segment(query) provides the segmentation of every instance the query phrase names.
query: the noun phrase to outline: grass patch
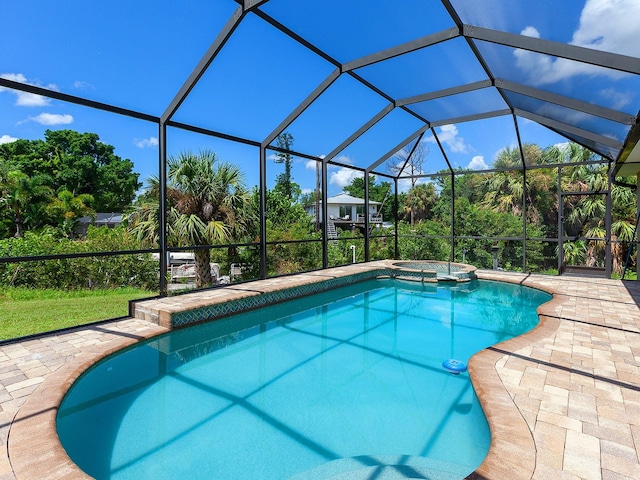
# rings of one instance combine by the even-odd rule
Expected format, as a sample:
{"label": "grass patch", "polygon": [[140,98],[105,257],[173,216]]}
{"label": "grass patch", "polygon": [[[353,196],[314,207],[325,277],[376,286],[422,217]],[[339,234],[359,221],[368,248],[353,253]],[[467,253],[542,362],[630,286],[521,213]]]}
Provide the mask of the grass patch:
{"label": "grass patch", "polygon": [[102,290],[82,290],[68,291],[49,289],[4,288],[0,290],[0,340],[4,340],[89,323],[95,321],[128,315],[128,300],[153,296],[158,293],[141,289],[129,288]]}
{"label": "grass patch", "polygon": [[[624,280],[637,280],[637,272],[634,270],[627,270]],[[617,273],[613,272],[611,278],[616,279],[622,279],[622,275]]]}

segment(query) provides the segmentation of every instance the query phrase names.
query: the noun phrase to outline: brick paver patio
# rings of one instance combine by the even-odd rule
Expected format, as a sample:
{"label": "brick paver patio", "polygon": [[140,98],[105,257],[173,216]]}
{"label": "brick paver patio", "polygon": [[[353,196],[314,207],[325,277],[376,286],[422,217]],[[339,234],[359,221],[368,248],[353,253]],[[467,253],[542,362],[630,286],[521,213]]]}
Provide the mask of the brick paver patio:
{"label": "brick paver patio", "polygon": [[[639,479],[640,472],[640,282],[517,274],[491,271],[478,271],[479,278],[516,282],[554,292],[554,300],[540,308],[541,326],[529,334],[493,347],[476,356],[470,363],[470,373],[492,428],[492,445],[490,455],[472,478],[507,479]],[[145,320],[127,319],[7,344],[0,346],[0,441],[3,447],[0,456],[0,480],[47,478],[80,478],[84,477],[66,457],[55,436],[55,414],[57,402],[80,372],[107,352],[167,330]],[[286,277],[288,287],[295,282],[295,277]],[[341,269],[345,274],[359,267]]]}

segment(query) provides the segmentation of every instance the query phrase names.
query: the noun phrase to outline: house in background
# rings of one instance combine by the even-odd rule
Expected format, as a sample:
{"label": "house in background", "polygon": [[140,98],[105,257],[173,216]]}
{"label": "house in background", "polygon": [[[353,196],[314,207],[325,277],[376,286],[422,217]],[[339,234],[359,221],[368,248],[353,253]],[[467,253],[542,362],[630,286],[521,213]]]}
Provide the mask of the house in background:
{"label": "house in background", "polygon": [[86,236],[88,225],[103,226],[110,228],[114,228],[122,223],[124,214],[111,212],[109,213],[96,213],[95,219],[91,216],[85,216],[78,219],[78,223],[76,229],[77,234],[82,237]]}
{"label": "house in background", "polygon": [[[327,198],[327,207],[329,219],[329,226],[331,231],[331,224],[344,230],[348,229],[359,228],[363,229],[365,222],[365,215],[368,214],[369,220],[371,226],[378,226],[382,224],[382,215],[379,211],[383,203],[375,201],[369,201],[369,210],[365,213],[365,203],[364,199],[354,197],[345,192],[343,192],[335,196]],[[310,205],[306,210],[312,217],[316,217],[315,205]],[[318,223],[322,222],[322,205],[318,213]]]}

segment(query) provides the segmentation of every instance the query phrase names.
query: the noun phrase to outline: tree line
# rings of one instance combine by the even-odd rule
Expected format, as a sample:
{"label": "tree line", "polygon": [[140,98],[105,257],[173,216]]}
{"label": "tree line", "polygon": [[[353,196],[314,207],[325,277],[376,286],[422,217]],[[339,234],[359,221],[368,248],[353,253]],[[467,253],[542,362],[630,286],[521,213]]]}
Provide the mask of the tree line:
{"label": "tree line", "polygon": [[70,130],[46,130],[43,140],[22,140],[0,145],[0,206],[0,238],[22,237],[27,230],[34,231],[49,226],[67,237],[73,236],[78,219],[84,216],[93,216],[97,212],[121,212],[132,203],[141,185],[138,180],[139,175],[133,171],[134,165],[132,161],[115,155],[113,146],[101,142],[98,135],[93,133],[81,133]]}
{"label": "tree line", "polygon": [[[490,172],[448,171],[427,179],[418,177],[429,150],[400,151],[389,172],[409,179],[410,189],[395,196],[391,182],[369,175],[369,198],[382,204],[383,220],[391,221],[397,211],[400,258],[448,260],[451,252],[452,191],[454,193],[455,259],[490,269],[493,249],[498,248],[503,269],[553,272],[557,268],[558,242],[558,218],[562,216],[562,233],[572,239],[563,244],[566,261],[601,267],[604,260],[605,217],[609,165],[584,148],[572,143],[543,149],[535,144],[523,145],[525,170],[519,149],[504,148],[498,155]],[[41,232],[73,241],[73,226],[79,217],[97,211],[127,212],[126,223],[121,229],[129,247],[157,248],[159,231],[158,178],[148,178],[142,194],[134,200],[140,185],[131,161],[115,156],[114,148],[99,141],[98,135],[64,130],[47,132],[43,141],[20,141],[0,146],[0,200],[4,207],[0,216],[0,238],[14,237],[14,241],[0,240],[0,250],[18,252],[16,240],[27,232]],[[185,151],[168,158],[167,211],[167,239],[170,247],[194,248],[197,286],[211,285],[210,262],[218,262],[226,270],[231,262],[244,263],[248,277],[256,277],[260,262],[258,246],[261,239],[259,189],[248,189],[242,171],[232,163],[223,161],[212,151],[204,150],[195,152]],[[288,153],[294,140],[290,133],[277,138],[276,163],[283,164],[283,172],[277,176],[274,188],[266,190],[266,239],[268,246],[268,275],[278,275],[320,268],[322,264],[321,230],[304,209],[315,201],[314,194],[303,195],[291,175],[292,156]],[[614,183],[611,190],[614,269],[620,273],[635,225],[635,191]],[[364,260],[364,237],[360,231],[344,231],[328,246],[330,266],[350,263],[354,247],[358,262]],[[394,231],[380,228],[371,232],[370,259],[395,257]],[[364,198],[365,179],[359,176],[343,189],[353,196]],[[528,241],[525,253],[521,240],[525,230]],[[527,266],[521,263],[526,253]],[[632,184],[636,179],[623,179]]]}

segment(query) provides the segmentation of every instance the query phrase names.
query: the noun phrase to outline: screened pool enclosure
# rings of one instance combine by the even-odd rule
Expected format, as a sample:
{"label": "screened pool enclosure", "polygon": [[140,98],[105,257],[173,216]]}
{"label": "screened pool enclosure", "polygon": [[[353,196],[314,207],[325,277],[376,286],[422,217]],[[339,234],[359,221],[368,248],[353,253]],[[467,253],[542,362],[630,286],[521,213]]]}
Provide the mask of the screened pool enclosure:
{"label": "screened pool enclosure", "polygon": [[[427,258],[508,270],[616,276],[636,269],[637,177],[640,167],[639,127],[640,93],[640,4],[634,0],[585,0],[566,2],[511,0],[318,1],[268,0],[174,2],[163,0],[97,5],[80,2],[23,2],[6,6],[0,28],[0,115],[1,161],[8,163],[13,142],[41,139],[46,130],[68,129],[95,133],[120,156],[131,160],[139,177],[138,197],[122,211],[139,244],[105,243],[83,250],[24,253],[4,249],[1,260],[8,283],[31,265],[115,258],[122,264],[155,261],[158,292],[165,294],[175,279],[172,260],[184,253],[216,266],[214,284],[275,276],[382,258]],[[177,235],[186,222],[173,215],[185,201],[172,160],[214,152],[217,164],[232,164],[240,173],[245,203],[209,202],[211,236]],[[363,203],[337,205],[335,216],[328,201],[344,189]],[[156,234],[142,235],[143,208],[157,216]],[[55,163],[55,151],[37,161]],[[6,238],[14,236],[9,218]],[[191,190],[188,198],[194,202],[199,192]]]}

